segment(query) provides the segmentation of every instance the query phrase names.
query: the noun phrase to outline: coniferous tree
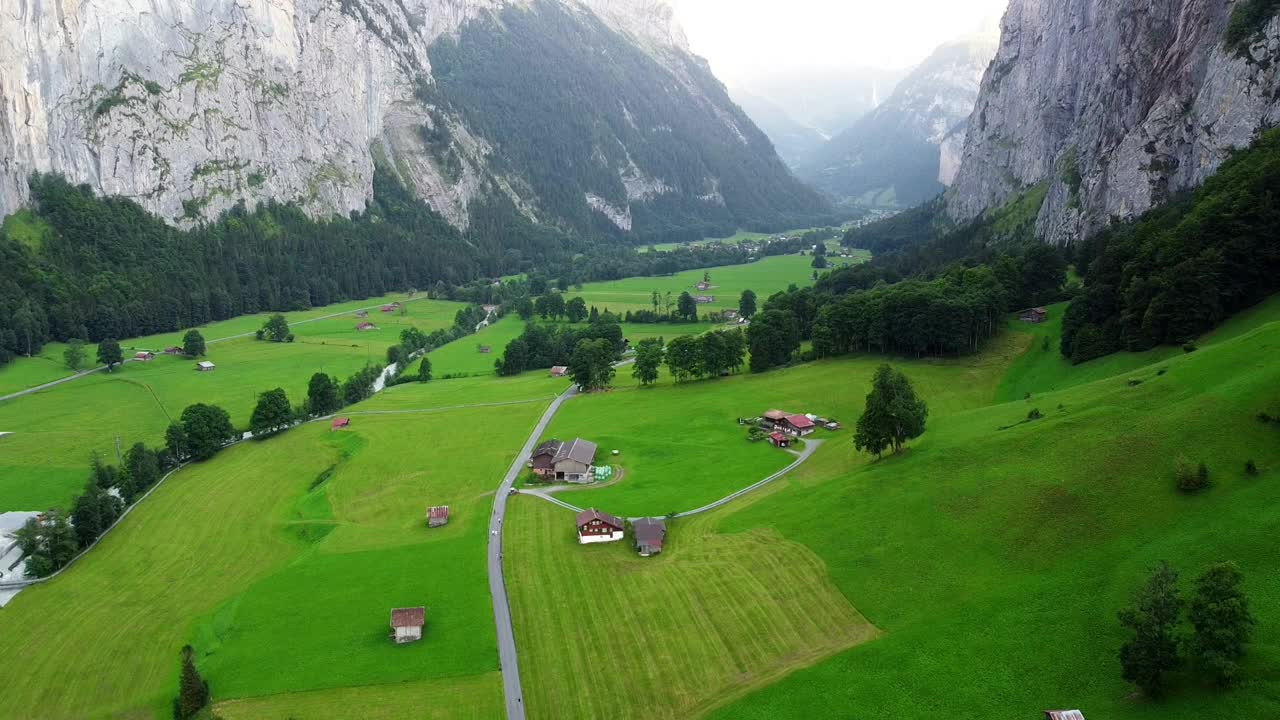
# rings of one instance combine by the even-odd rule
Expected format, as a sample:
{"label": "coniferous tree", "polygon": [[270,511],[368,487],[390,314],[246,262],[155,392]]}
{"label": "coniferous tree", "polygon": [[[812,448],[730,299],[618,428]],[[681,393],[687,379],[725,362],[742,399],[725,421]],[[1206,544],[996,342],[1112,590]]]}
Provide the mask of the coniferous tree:
{"label": "coniferous tree", "polygon": [[429,358],[425,355],[422,356],[417,377],[418,382],[429,382],[432,378],[432,368]]}
{"label": "coniferous tree", "polygon": [[904,443],[923,434],[928,413],[927,404],[917,397],[907,377],[887,364],[882,364],[873,376],[871,393],[867,395],[863,414],[857,423],[854,441],[856,449],[871,452],[880,457],[887,448],[896,453],[900,452]]}
{"label": "coniferous tree", "polygon": [[1188,617],[1194,631],[1188,642],[1188,653],[1195,666],[1207,674],[1219,686],[1231,686],[1239,680],[1240,664],[1255,621],[1248,607],[1248,601],[1241,587],[1243,576],[1234,563],[1220,563],[1206,570],[1196,581],[1196,589],[1188,607]]}
{"label": "coniferous tree", "polygon": [[1118,614],[1121,624],[1133,633],[1133,637],[1120,648],[1119,655],[1123,678],[1136,685],[1150,697],[1161,696],[1166,686],[1168,674],[1182,665],[1183,660],[1179,652],[1176,630],[1184,602],[1177,589],[1178,573],[1162,561],[1135,596],[1133,605]]}
{"label": "coniferous tree", "polygon": [[194,649],[189,645],[185,645],[181,651],[181,665],[178,696],[174,699],[174,714],[175,720],[188,720],[194,716],[210,702],[210,692],[208,684],[199,673],[194,662]]}

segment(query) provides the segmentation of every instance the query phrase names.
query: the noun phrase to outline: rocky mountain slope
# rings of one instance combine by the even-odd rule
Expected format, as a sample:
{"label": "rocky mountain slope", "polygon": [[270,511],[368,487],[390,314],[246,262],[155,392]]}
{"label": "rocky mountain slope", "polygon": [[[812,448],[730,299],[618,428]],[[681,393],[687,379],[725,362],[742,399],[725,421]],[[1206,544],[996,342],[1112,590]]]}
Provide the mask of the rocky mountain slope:
{"label": "rocky mountain slope", "polygon": [[730,96],[765,134],[770,138],[779,156],[789,167],[794,168],[828,139],[817,129],[807,126],[794,119],[785,109],[768,99],[744,89],[738,88],[730,88]]}
{"label": "rocky mountain slope", "polygon": [[1275,0],[1156,0],[1140,3],[1111,0],[1012,0],[1003,22],[1000,48],[986,75],[969,126],[962,163],[947,202],[952,217],[964,221],[1044,183],[1048,190],[1037,219],[1037,233],[1049,242],[1066,243],[1085,236],[1113,220],[1134,217],[1180,191],[1205,181],[1234,149],[1248,144],[1258,129],[1280,123],[1280,21]]}
{"label": "rocky mountain slope", "polygon": [[[289,201],[316,217],[362,209],[371,196],[375,165],[381,164],[457,228],[467,228],[478,208],[501,207],[559,229],[614,233],[702,232],[709,227],[732,228],[768,217],[811,214],[823,210],[823,201],[792,178],[761,133],[733,103],[702,60],[691,55],[668,7],[660,0],[188,0],[52,0],[5,4],[0,10],[0,217],[28,201],[27,175],[55,171],[102,194],[127,197],[174,223],[212,217],[239,202]],[[505,86],[474,86],[500,75]]]}
{"label": "rocky mountain slope", "polygon": [[798,173],[841,202],[875,206],[912,206],[938,194],[954,173],[956,138],[963,139],[964,123],[976,100],[981,77],[995,51],[997,39],[993,32],[960,39],[940,46],[902,81],[884,103],[827,142],[802,163]]}

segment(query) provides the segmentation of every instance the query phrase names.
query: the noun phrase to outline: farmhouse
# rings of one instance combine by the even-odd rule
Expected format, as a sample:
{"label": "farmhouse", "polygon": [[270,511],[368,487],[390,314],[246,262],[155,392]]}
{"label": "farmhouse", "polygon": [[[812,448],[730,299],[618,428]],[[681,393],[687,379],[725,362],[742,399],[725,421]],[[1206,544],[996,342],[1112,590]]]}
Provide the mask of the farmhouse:
{"label": "farmhouse", "polygon": [[381,306],[381,312],[385,313],[389,313],[394,311],[400,308],[400,302],[393,302],[395,303],[388,304]]}
{"label": "farmhouse", "polygon": [[215,370],[216,366],[213,362],[209,361],[201,361],[196,364],[195,369],[200,372],[206,372]]}
{"label": "farmhouse", "polygon": [[335,417],[331,423],[331,431],[349,427],[350,419],[346,417]]}
{"label": "farmhouse", "polygon": [[632,523],[634,545],[641,557],[648,557],[662,551],[666,532],[664,520],[656,518],[641,518]]}
{"label": "farmhouse", "polygon": [[164,349],[164,354],[169,355],[178,355],[183,353],[183,348],[178,346],[171,346]]}
{"label": "farmhouse", "polygon": [[576,517],[578,540],[580,544],[584,544],[615,541],[620,540],[624,537],[624,524],[622,520],[614,516],[600,512],[592,508],[578,513]]}
{"label": "farmhouse", "polygon": [[139,361],[148,361],[153,360],[155,356],[153,352],[147,351],[140,351],[135,353],[134,360]]}
{"label": "farmhouse", "polygon": [[544,442],[537,447],[531,456],[530,465],[534,473],[545,479],[552,479],[575,483],[588,483],[594,479],[593,463],[597,448],[596,444],[582,439],[575,439],[569,442],[562,442],[553,439]]}
{"label": "farmhouse", "polygon": [[1086,720],[1079,709],[1072,710],[1048,710],[1044,711],[1045,720]]}
{"label": "farmhouse", "polygon": [[449,506],[433,506],[428,508],[426,516],[428,528],[433,528],[442,526],[448,523],[449,517]]}
{"label": "farmhouse", "polygon": [[776,447],[783,448],[789,447],[790,443],[790,438],[782,432],[775,430],[768,435],[769,442]]}
{"label": "farmhouse", "polygon": [[1020,321],[1033,323],[1043,323],[1047,318],[1047,310],[1043,307],[1035,307],[1020,311],[1019,316]]}
{"label": "farmhouse", "polygon": [[789,414],[781,410],[771,409],[762,414],[764,420],[776,426],[782,422]]}
{"label": "farmhouse", "polygon": [[567,375],[568,369],[566,366],[553,366],[550,370],[550,377],[562,377]]}
{"label": "farmhouse", "polygon": [[425,623],[425,607],[414,607],[412,608],[396,608],[391,611],[390,620],[391,631],[388,635],[398,644],[421,640],[423,627]]}
{"label": "farmhouse", "polygon": [[805,415],[795,414],[785,417],[780,425],[783,431],[796,436],[804,436],[813,433],[815,428],[815,423]]}
{"label": "farmhouse", "polygon": [[695,302],[699,304],[707,304],[715,302],[715,296],[703,295],[698,295],[694,297]]}
{"label": "farmhouse", "polygon": [[359,323],[355,327],[356,331],[360,332],[364,332],[368,331],[377,330],[377,326],[369,321]]}

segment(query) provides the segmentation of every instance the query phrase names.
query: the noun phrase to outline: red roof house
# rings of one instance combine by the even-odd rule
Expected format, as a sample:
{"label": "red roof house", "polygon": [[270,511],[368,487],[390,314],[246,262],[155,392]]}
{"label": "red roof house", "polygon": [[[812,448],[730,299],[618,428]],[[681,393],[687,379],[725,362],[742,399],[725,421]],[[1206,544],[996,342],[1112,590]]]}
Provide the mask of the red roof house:
{"label": "red roof house", "polygon": [[149,361],[154,359],[154,354],[149,351],[140,351],[135,353],[134,359],[140,361]]}
{"label": "red roof house", "polygon": [[391,611],[390,622],[391,631],[389,636],[398,644],[416,641],[422,639],[422,632],[425,621],[425,607],[415,607],[413,608],[396,608]]}
{"label": "red roof house", "polygon": [[620,540],[624,537],[625,524],[620,518],[592,509],[588,509],[577,514],[576,521],[579,543],[584,544],[615,541]]}
{"label": "red roof house", "polygon": [[399,301],[394,303],[388,304],[381,306],[381,312],[387,313],[392,312],[400,308],[400,304]]}
{"label": "red roof house", "polygon": [[346,417],[335,417],[331,423],[331,430],[335,430],[348,427],[350,420]]}
{"label": "red roof house", "polygon": [[804,415],[798,414],[790,415],[783,419],[781,429],[793,435],[801,436],[810,434],[814,432],[815,426],[814,422]]}
{"label": "red roof house", "polygon": [[377,326],[370,322],[366,322],[358,323],[355,327],[356,331],[362,332],[376,330]]}
{"label": "red roof house", "polygon": [[555,366],[550,369],[550,377],[562,377],[567,375],[568,369],[566,366]]}
{"label": "red roof house", "polygon": [[768,435],[769,442],[776,447],[785,448],[789,446],[790,440],[788,436],[783,433],[778,431],[774,431]]}

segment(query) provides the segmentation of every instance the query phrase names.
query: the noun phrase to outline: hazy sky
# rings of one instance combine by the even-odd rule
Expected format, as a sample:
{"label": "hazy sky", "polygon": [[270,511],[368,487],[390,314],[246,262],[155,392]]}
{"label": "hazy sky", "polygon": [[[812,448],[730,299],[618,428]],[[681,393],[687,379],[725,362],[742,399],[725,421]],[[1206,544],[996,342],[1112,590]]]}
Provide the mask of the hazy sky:
{"label": "hazy sky", "polygon": [[780,75],[809,68],[837,69],[863,66],[895,68],[912,66],[922,60],[934,47],[947,40],[978,30],[986,19],[1000,17],[1008,0],[744,0],[670,0],[695,52],[707,58],[718,76],[729,85],[740,85],[754,74]]}

